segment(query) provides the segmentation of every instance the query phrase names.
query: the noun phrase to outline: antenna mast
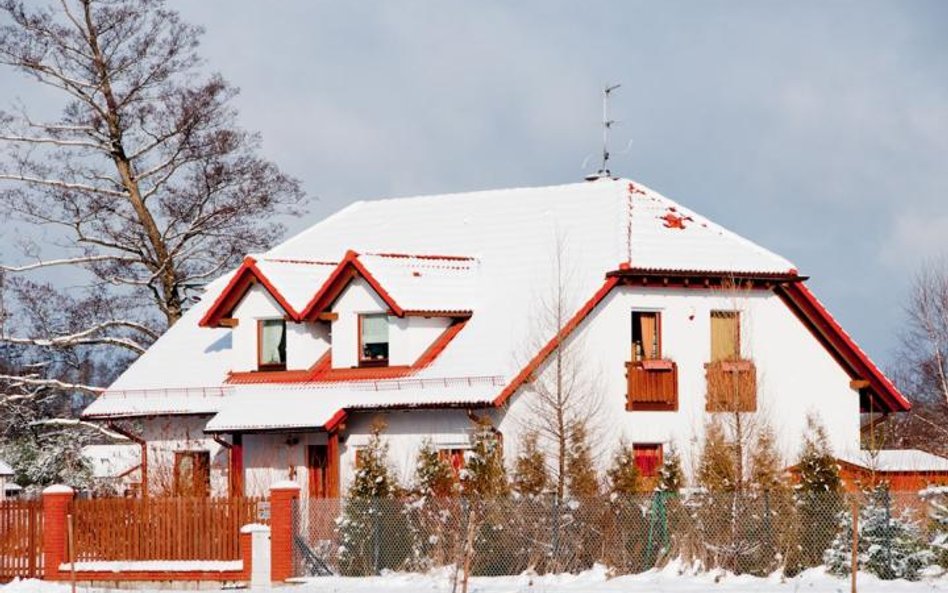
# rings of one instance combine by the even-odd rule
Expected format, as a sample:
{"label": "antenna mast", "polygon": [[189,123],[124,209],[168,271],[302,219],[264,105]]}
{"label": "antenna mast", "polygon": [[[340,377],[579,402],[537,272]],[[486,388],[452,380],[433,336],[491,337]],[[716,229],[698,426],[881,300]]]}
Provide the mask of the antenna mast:
{"label": "antenna mast", "polygon": [[609,101],[611,93],[621,87],[621,84],[610,85],[606,84],[603,88],[602,95],[602,104],[603,108],[602,123],[602,133],[603,131],[602,144],[601,167],[597,173],[588,175],[586,180],[594,180],[596,179],[610,177],[611,173],[608,167],[608,162],[610,155],[608,147],[609,133],[613,125],[618,122],[609,118]]}

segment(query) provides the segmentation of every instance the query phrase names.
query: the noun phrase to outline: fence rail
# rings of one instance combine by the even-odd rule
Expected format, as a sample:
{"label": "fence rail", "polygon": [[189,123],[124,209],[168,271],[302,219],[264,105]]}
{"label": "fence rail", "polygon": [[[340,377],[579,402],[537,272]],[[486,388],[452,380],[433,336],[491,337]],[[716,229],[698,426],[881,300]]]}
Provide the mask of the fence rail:
{"label": "fence rail", "polygon": [[0,501],[0,583],[17,577],[34,578],[42,576],[43,513],[41,501]]}
{"label": "fence rail", "polygon": [[73,516],[77,561],[214,560],[236,560],[240,558],[239,543],[239,530],[244,524],[263,522],[261,512],[263,500],[255,498],[210,499],[206,498],[111,498],[107,499],[80,499],[72,502],[71,512]]}

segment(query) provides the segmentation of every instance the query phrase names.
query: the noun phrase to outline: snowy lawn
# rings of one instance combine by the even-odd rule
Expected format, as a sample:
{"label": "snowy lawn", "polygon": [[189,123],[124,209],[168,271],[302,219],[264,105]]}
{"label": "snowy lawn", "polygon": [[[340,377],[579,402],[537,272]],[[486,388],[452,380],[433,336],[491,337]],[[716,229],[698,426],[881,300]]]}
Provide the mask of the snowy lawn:
{"label": "snowy lawn", "polygon": [[[766,578],[728,575],[721,573],[682,574],[676,565],[638,575],[623,576],[610,579],[604,569],[597,568],[578,575],[494,577],[472,577],[469,593],[662,593],[767,593],[771,592],[848,593],[850,589],[848,580],[828,576],[822,569],[811,569],[792,579],[783,580],[778,576]],[[312,579],[294,586],[280,588],[282,592],[310,593],[446,593],[451,591],[450,572],[440,571],[430,574],[390,574],[377,577],[328,577]],[[901,593],[948,592],[948,575],[931,576],[919,582],[897,581],[882,581],[870,575],[860,573],[858,592],[863,593]],[[26,579],[0,586],[0,593],[69,593],[69,585]],[[83,593],[96,591],[81,587]]]}

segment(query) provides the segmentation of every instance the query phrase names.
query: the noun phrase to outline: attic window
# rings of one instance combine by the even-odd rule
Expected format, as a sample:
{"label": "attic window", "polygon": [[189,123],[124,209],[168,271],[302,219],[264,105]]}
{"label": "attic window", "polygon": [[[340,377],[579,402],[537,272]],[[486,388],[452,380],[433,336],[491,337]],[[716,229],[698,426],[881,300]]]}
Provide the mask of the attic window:
{"label": "attic window", "polygon": [[360,366],[387,366],[389,357],[389,323],[387,314],[366,314],[359,316],[360,348]]}
{"label": "attic window", "polygon": [[264,319],[258,321],[258,366],[260,370],[282,370],[286,368],[286,322],[282,319]]}
{"label": "attic window", "polygon": [[723,360],[735,360],[740,358],[740,314],[736,311],[711,311],[711,361],[715,362]]}
{"label": "attic window", "polygon": [[633,311],[632,316],[632,361],[661,359],[660,318],[660,313],[654,312]]}

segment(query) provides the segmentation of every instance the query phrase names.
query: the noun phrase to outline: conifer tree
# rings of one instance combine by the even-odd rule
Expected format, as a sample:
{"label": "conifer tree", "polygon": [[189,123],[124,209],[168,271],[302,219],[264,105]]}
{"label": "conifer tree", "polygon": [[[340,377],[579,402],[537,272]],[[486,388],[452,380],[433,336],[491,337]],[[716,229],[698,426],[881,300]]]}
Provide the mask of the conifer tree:
{"label": "conifer tree", "polygon": [[462,493],[468,496],[491,497],[504,496],[510,491],[503,462],[503,450],[501,441],[490,419],[482,416],[475,421],[475,428],[471,436],[471,447],[465,454],[465,467],[461,473],[461,487]]}
{"label": "conifer tree", "polygon": [[430,439],[426,439],[418,451],[417,457],[415,479],[415,488],[418,495],[426,497],[445,497],[456,493],[458,488],[453,469],[447,460],[442,457],[432,443]]}
{"label": "conifer tree", "polygon": [[569,447],[566,459],[566,482],[567,490],[570,496],[582,498],[595,496],[599,490],[599,485],[590,447],[588,441],[586,427],[582,421],[576,421],[571,424],[569,435]]}
{"label": "conifer tree", "polygon": [[514,465],[514,472],[512,482],[512,489],[521,495],[534,496],[544,493],[549,485],[549,477],[547,472],[545,456],[539,447],[538,436],[535,431],[527,431],[521,436],[520,450]]}
{"label": "conifer tree", "polygon": [[661,492],[676,493],[680,490],[684,482],[684,476],[681,464],[681,460],[676,446],[672,442],[664,453],[663,462],[659,470],[659,478],[656,490]]}
{"label": "conifer tree", "polygon": [[777,449],[774,431],[769,425],[765,425],[758,431],[750,456],[751,481],[753,486],[758,489],[764,491],[774,492],[782,488],[784,483],[782,478],[784,471],[784,464]]}
{"label": "conifer tree", "polygon": [[733,443],[729,442],[722,425],[717,419],[712,419],[706,424],[704,441],[699,460],[697,472],[697,480],[700,485],[712,492],[724,492],[736,490],[741,484],[742,480],[738,473],[738,468],[735,462],[734,447]]}
{"label": "conifer tree", "polygon": [[610,493],[614,496],[626,496],[636,494],[640,487],[640,474],[636,465],[632,448],[623,440],[615,452],[610,466],[607,472]]}
{"label": "conifer tree", "polygon": [[830,519],[839,515],[843,508],[842,485],[837,462],[831,450],[825,428],[817,416],[810,414],[807,418],[801,450],[796,464],[798,479],[793,495],[797,513],[798,541],[788,555],[786,573],[791,576],[804,569],[820,565],[823,559],[823,554],[835,537],[837,530],[836,522]]}
{"label": "conifer tree", "polygon": [[929,504],[928,514],[930,519],[930,545],[937,563],[944,568],[948,568],[948,486],[931,486],[920,492],[919,496]]}
{"label": "conifer tree", "polygon": [[[934,558],[923,539],[923,535],[918,523],[905,513],[893,517],[891,495],[887,484],[881,484],[867,493],[867,502],[860,507],[859,514],[857,558],[859,568],[885,580],[900,579],[917,580],[921,569],[927,566]],[[852,516],[845,511],[840,514],[840,530],[824,557],[828,572],[839,575],[848,575],[851,569],[852,537]]]}
{"label": "conifer tree", "polygon": [[339,560],[343,573],[350,575],[361,575],[374,574],[385,568],[395,568],[406,558],[407,552],[401,545],[392,545],[399,542],[406,529],[403,515],[394,508],[394,497],[400,493],[400,489],[388,465],[388,443],[381,437],[387,425],[379,418],[371,425],[371,435],[367,446],[358,451],[358,466],[348,490],[345,508],[338,525],[340,539]]}

